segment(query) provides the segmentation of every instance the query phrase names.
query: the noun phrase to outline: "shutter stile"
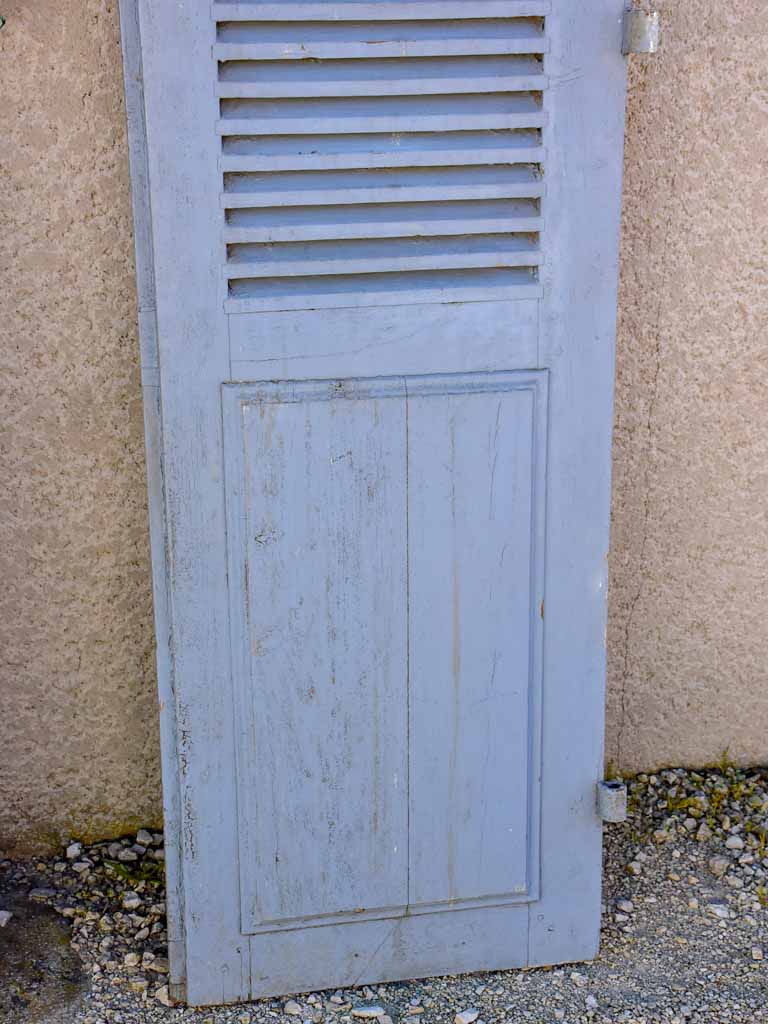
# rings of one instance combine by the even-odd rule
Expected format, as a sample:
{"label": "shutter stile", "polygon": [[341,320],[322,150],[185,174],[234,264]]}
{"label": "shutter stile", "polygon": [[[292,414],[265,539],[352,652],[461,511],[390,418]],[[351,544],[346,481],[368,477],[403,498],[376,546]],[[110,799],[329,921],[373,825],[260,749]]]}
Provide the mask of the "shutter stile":
{"label": "shutter stile", "polygon": [[227,311],[233,313],[419,303],[484,301],[539,298],[541,203],[544,193],[542,144],[546,2],[516,0],[373,2],[317,2],[242,0],[238,3],[214,3],[221,159]]}

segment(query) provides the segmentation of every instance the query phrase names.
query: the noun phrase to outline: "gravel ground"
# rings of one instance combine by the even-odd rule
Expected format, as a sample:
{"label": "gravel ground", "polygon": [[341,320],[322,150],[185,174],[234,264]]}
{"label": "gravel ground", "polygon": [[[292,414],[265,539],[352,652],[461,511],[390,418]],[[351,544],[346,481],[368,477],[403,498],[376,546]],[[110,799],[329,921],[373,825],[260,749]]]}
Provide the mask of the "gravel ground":
{"label": "gravel ground", "polygon": [[[78,954],[90,989],[71,1001],[66,1024],[359,1024],[359,1018],[378,1016],[378,1024],[548,1024],[556,1022],[606,1024],[758,1024],[768,1018],[768,870],[768,769],[738,770],[726,764],[701,772],[672,770],[630,781],[630,821],[605,830],[603,948],[596,962],[558,968],[489,973],[303,995],[294,1000],[272,999],[246,1005],[200,1010],[166,1006],[166,940],[162,878],[162,836],[145,833],[85,848],[74,842],[49,861],[0,863],[0,915],[23,900],[51,908],[72,925],[71,945]],[[9,975],[9,958],[0,967],[0,986],[11,1009],[4,1020],[53,1024],[54,1018],[36,1007],[34,993]],[[0,931],[27,926],[18,908]]]}

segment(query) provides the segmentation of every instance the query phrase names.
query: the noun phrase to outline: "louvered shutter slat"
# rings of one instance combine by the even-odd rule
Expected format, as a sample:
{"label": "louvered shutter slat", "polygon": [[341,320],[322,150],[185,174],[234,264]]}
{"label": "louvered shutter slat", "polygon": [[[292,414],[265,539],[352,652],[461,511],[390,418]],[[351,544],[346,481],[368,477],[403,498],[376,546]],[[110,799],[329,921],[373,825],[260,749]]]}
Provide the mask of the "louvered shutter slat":
{"label": "louvered shutter slat", "polygon": [[214,4],[214,15],[217,21],[241,20],[282,21],[336,21],[346,19],[379,21],[384,20],[438,20],[475,18],[479,16],[495,18],[541,17],[550,11],[549,0],[486,0],[481,4],[469,4],[464,0],[406,0],[400,2],[353,0],[305,2],[294,0],[276,3],[265,0],[242,0],[234,3],[219,2]]}
{"label": "louvered shutter slat", "polygon": [[484,132],[412,133],[403,135],[305,136],[237,137],[222,139],[221,167],[224,172],[247,171],[267,171],[332,170],[364,168],[457,167],[526,164],[541,164],[546,157],[537,131],[519,130],[507,132]]}
{"label": "louvered shutter slat", "polygon": [[442,94],[493,93],[543,90],[546,85],[541,63],[530,55],[507,55],[487,58],[469,57],[350,60],[331,60],[306,62],[284,61],[230,61],[222,66],[217,88],[221,98],[286,98],[415,95],[433,96]]}

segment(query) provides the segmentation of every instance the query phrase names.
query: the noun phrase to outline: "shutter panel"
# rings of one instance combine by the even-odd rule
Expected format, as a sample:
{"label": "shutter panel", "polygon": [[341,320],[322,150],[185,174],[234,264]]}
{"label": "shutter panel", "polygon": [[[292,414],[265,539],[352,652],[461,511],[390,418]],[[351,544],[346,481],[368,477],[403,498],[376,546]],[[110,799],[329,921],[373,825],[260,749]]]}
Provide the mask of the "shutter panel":
{"label": "shutter panel", "polygon": [[316,308],[539,297],[537,271],[541,258],[542,144],[546,3],[519,0],[482,0],[473,4],[419,0],[408,2],[271,3],[246,0],[214,4],[221,145],[221,200],[225,221],[223,262],[227,287],[227,312],[240,313]]}
{"label": "shutter panel", "polygon": [[[159,383],[164,509],[155,565],[159,593],[169,590],[168,657],[159,659],[169,862],[169,948],[172,992],[199,1004],[432,975],[566,962],[594,956],[600,924],[600,827],[594,795],[601,757],[612,380],[625,65],[620,54],[622,0],[187,0],[120,0],[130,38],[132,2],[138,5],[142,60],[125,61],[128,93],[146,114],[146,163],[133,161],[136,192],[148,176],[152,217],[136,237],[151,239],[156,312],[145,295],[144,380]],[[134,150],[144,144],[133,115]]]}

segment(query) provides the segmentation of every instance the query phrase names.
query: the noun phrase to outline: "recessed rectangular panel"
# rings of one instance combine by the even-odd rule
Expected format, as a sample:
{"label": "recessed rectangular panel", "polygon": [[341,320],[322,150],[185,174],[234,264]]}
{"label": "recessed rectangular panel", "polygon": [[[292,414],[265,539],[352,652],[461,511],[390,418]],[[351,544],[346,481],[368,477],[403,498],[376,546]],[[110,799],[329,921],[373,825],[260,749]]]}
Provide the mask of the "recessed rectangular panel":
{"label": "recessed rectangular panel", "polygon": [[238,806],[242,927],[245,932],[365,910],[403,906],[407,901],[406,453],[404,397],[346,397],[335,385],[224,386],[232,628],[238,727]]}
{"label": "recessed rectangular panel", "polygon": [[408,406],[409,510],[409,630],[411,786],[410,901],[413,906],[531,898],[536,878],[536,745],[539,685],[536,650],[540,637],[542,490],[544,467],[544,374],[498,373],[464,379],[467,388],[451,394],[411,393]]}

